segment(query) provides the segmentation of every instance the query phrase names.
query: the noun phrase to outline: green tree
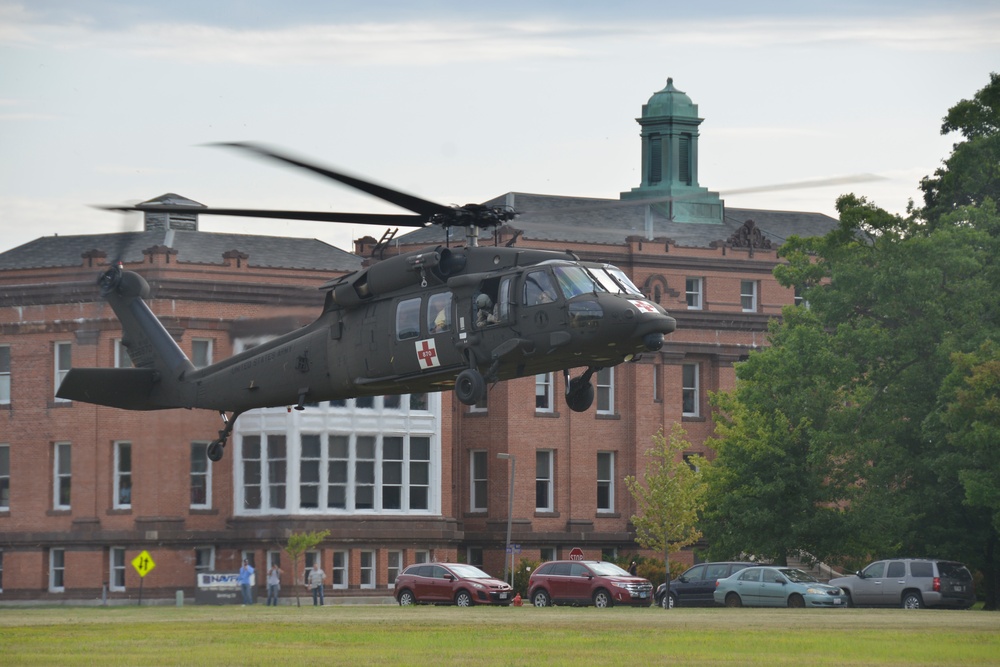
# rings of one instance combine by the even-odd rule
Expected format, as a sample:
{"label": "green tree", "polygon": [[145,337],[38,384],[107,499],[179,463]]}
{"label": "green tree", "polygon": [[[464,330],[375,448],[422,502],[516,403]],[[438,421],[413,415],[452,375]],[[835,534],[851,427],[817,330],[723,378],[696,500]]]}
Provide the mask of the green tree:
{"label": "green tree", "polygon": [[624,482],[637,503],[639,513],[630,517],[637,534],[636,541],[641,546],[664,554],[664,565],[669,572],[669,554],[696,542],[702,534],[698,528],[698,517],[704,506],[705,486],[699,469],[705,466],[705,460],[697,456],[693,462],[698,469],[692,468],[683,458],[683,452],[691,447],[684,430],[679,424],[674,424],[668,437],[661,431],[653,437],[653,446],[646,451],[647,460],[641,484],[633,475],[625,477]]}
{"label": "green tree", "polygon": [[292,533],[289,537],[285,550],[289,555],[292,561],[293,585],[296,592],[296,602],[297,606],[301,606],[299,595],[299,584],[306,583],[297,581],[299,569],[299,557],[321,544],[330,534],[329,530]]}

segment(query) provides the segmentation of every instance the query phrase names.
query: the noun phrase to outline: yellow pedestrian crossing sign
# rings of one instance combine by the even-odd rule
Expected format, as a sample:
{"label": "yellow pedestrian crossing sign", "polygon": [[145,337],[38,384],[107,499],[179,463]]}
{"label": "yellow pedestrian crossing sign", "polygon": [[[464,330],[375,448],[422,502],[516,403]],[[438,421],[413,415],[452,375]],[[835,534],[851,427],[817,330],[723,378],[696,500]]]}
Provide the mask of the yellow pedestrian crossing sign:
{"label": "yellow pedestrian crossing sign", "polygon": [[138,573],[140,577],[144,577],[155,567],[155,563],[148,551],[144,550],[132,561],[132,565]]}

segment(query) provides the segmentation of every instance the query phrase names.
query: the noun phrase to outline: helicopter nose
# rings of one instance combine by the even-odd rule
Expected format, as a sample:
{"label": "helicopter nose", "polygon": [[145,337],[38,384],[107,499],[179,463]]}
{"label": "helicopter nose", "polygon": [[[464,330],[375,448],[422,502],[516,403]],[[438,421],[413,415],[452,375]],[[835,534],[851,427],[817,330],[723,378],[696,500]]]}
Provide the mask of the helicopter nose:
{"label": "helicopter nose", "polygon": [[647,334],[643,339],[643,342],[648,351],[656,351],[660,350],[664,342],[664,334],[657,332]]}

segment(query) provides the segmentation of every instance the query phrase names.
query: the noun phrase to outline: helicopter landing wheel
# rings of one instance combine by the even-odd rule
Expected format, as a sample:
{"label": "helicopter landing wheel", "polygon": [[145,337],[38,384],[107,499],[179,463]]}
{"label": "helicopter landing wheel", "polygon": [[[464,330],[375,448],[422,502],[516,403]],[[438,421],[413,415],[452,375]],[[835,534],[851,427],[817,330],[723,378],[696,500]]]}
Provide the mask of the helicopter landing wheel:
{"label": "helicopter landing wheel", "polygon": [[586,412],[594,402],[595,392],[593,385],[588,381],[583,381],[578,378],[571,381],[569,391],[565,397],[567,406],[574,412]]}
{"label": "helicopter landing wheel", "polygon": [[207,447],[207,455],[210,460],[214,462],[218,462],[223,458],[225,442],[221,440],[213,440]]}
{"label": "helicopter landing wheel", "polygon": [[466,369],[457,376],[455,384],[455,393],[460,402],[466,405],[474,405],[481,401],[485,395],[486,387],[485,380],[480,372],[474,369]]}

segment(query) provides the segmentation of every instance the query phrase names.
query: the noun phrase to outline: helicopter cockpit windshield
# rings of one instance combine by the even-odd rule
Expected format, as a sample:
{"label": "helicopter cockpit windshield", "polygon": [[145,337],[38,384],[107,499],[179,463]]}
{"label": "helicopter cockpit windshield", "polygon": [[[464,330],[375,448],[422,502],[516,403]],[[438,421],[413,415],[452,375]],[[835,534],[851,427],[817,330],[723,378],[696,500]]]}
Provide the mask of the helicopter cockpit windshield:
{"label": "helicopter cockpit windshield", "polygon": [[565,299],[570,299],[578,295],[606,291],[583,267],[572,265],[555,265],[553,270]]}
{"label": "helicopter cockpit windshield", "polygon": [[642,293],[620,269],[611,265],[604,265],[600,267],[587,267],[588,273],[608,291],[612,293],[624,293],[636,296],[643,296]]}

